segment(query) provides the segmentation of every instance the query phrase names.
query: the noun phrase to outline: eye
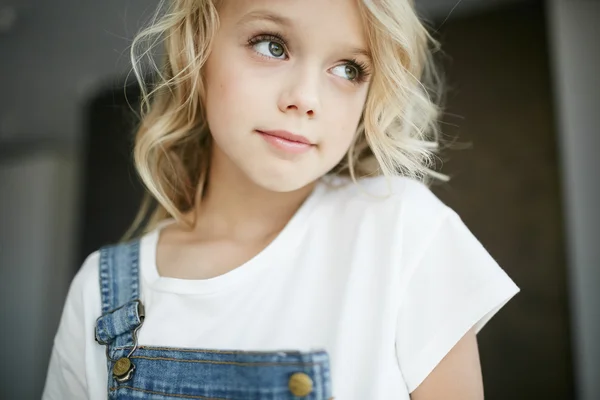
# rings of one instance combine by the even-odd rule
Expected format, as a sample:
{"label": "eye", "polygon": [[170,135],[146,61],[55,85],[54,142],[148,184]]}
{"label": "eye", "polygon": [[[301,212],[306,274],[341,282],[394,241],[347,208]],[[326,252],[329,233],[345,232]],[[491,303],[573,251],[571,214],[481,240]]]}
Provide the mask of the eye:
{"label": "eye", "polygon": [[331,69],[333,74],[341,77],[350,81],[355,81],[361,76],[361,72],[356,66],[349,64],[342,64]]}
{"label": "eye", "polygon": [[280,59],[284,59],[286,55],[285,49],[282,43],[276,41],[270,40],[260,40],[253,44],[254,50],[258,52],[258,53],[267,57]]}

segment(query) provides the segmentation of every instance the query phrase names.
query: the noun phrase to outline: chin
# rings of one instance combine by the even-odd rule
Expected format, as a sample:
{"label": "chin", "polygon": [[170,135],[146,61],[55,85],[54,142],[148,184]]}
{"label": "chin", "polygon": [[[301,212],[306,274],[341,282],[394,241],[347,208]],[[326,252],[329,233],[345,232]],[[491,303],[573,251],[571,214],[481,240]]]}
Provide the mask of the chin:
{"label": "chin", "polygon": [[313,178],[313,177],[306,174],[301,174],[289,172],[287,173],[277,173],[273,174],[272,171],[268,173],[257,173],[250,177],[257,185],[267,190],[280,193],[291,192],[302,188],[314,182],[318,177]]}
{"label": "chin", "polygon": [[303,180],[301,181],[297,181],[293,179],[287,179],[260,179],[259,181],[255,181],[256,184],[268,190],[275,192],[281,193],[292,192],[298,190],[312,182]]}

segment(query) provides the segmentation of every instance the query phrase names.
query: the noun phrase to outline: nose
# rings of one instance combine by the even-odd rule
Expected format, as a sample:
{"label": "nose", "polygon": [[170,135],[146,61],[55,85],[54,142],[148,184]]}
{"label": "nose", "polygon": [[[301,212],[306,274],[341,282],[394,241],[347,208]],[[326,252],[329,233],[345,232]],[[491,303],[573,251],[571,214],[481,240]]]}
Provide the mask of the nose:
{"label": "nose", "polygon": [[317,68],[300,65],[290,69],[291,73],[286,76],[278,101],[278,107],[282,113],[294,113],[311,118],[315,118],[320,113],[320,101],[319,76]]}

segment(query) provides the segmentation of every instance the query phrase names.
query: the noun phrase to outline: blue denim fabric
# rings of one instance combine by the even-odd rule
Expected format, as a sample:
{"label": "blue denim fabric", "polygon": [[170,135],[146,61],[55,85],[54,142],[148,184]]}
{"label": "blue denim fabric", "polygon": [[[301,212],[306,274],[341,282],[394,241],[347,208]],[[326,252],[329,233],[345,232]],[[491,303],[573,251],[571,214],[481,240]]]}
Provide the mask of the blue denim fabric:
{"label": "blue denim fabric", "polygon": [[[325,350],[308,352],[294,351],[245,351],[209,349],[190,349],[144,346],[135,346],[136,336],[135,331],[143,328],[143,306],[139,300],[139,240],[129,243],[106,247],[100,250],[100,279],[102,302],[102,316],[97,319],[95,337],[98,344],[106,346],[108,374],[108,398],[121,400],[138,399],[228,399],[251,400],[263,399],[276,400],[331,400],[331,389],[329,355]],[[290,377],[300,372],[312,382],[312,390],[305,396],[296,396],[290,388]],[[118,359],[128,357],[134,367],[131,377],[122,383],[113,378],[113,367]]]}

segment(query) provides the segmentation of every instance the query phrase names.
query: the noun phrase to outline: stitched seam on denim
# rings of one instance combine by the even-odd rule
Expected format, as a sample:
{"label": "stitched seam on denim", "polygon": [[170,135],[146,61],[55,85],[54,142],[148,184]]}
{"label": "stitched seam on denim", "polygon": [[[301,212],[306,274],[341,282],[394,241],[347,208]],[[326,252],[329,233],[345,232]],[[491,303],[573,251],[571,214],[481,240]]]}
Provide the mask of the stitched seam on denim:
{"label": "stitched seam on denim", "polygon": [[130,357],[133,359],[143,359],[150,360],[171,361],[178,362],[199,363],[225,365],[250,366],[250,367],[259,366],[292,366],[303,367],[316,366],[321,365],[321,363],[317,363],[287,362],[242,362],[217,361],[201,360],[193,360],[179,359],[164,357],[158,357],[136,356],[135,354]]}
{"label": "stitched seam on denim", "polygon": [[108,265],[107,261],[109,249],[105,248],[100,250],[99,271],[99,277],[101,290],[102,304],[102,312],[103,314],[109,311],[110,307],[110,299],[109,274]]}
{"label": "stitched seam on denim", "polygon": [[129,245],[129,259],[131,266],[130,270],[131,274],[131,299],[129,300],[134,300],[139,297],[139,241],[136,241]]}
{"label": "stitched seam on denim", "polygon": [[109,342],[111,341],[111,337],[108,331],[107,325],[104,320],[100,321],[97,323],[100,325],[99,334],[102,335],[100,339],[104,342]]}
{"label": "stitched seam on denim", "polygon": [[141,389],[128,386],[120,386],[118,387],[109,389],[112,391],[116,391],[120,389],[127,389],[131,390],[150,394],[154,394],[166,396],[184,398],[193,399],[216,400],[226,400],[228,399],[211,397],[198,396],[178,394],[174,394],[162,392],[158,392]]}
{"label": "stitched seam on denim", "polygon": [[[206,349],[184,349],[172,347],[165,347],[143,346],[138,346],[138,349],[142,349],[152,351],[156,350],[159,351],[175,351],[179,352],[202,353],[227,354],[269,355],[271,354],[286,353],[296,355],[316,354],[321,355],[325,355],[325,352],[319,351],[312,353],[295,353],[287,351],[246,351],[242,350],[236,351],[237,350],[230,351],[226,350]],[[122,346],[120,347],[115,347],[118,349],[131,349],[133,346]]]}
{"label": "stitched seam on denim", "polygon": [[123,300],[122,292],[128,291],[127,282],[123,282],[123,270],[127,265],[128,260],[123,261],[122,252],[123,254],[125,244],[115,246],[111,255],[111,259],[110,268],[112,276],[110,283],[112,287],[112,307],[116,308],[127,302]]}

